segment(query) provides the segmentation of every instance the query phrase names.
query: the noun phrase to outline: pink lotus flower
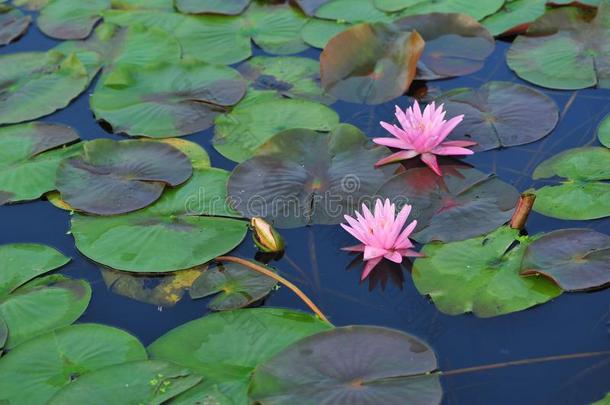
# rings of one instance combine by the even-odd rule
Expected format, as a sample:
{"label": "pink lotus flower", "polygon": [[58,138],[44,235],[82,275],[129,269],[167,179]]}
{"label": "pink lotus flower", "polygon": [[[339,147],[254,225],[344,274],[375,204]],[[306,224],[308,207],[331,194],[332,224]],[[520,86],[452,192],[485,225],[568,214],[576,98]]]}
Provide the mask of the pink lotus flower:
{"label": "pink lotus flower", "polygon": [[345,214],[345,219],[349,225],[341,224],[343,228],[363,243],[358,245],[344,248],[342,250],[361,252],[365,253],[363,259],[366,264],[360,280],[365,279],[379,262],[384,258],[400,264],[403,256],[417,257],[422,255],[410,249],[413,245],[409,237],[418,223],[414,219],[407,227],[403,229],[411,210],[411,205],[405,205],[395,218],[395,206],[387,198],[383,204],[381,199],[377,199],[373,215],[365,204],[361,205],[363,215],[356,211],[356,219]]}
{"label": "pink lotus flower", "polygon": [[376,167],[412,158],[421,155],[421,160],[431,168],[438,176],[443,175],[438,165],[436,155],[469,155],[474,152],[464,147],[476,145],[476,142],[468,141],[443,141],[463,119],[463,114],[446,121],[442,103],[437,109],[434,102],[426,106],[422,115],[418,102],[416,102],[404,112],[396,105],[396,116],[402,128],[382,121],[381,126],[391,133],[395,138],[380,137],[372,139],[375,143],[393,148],[403,149],[375,163]]}

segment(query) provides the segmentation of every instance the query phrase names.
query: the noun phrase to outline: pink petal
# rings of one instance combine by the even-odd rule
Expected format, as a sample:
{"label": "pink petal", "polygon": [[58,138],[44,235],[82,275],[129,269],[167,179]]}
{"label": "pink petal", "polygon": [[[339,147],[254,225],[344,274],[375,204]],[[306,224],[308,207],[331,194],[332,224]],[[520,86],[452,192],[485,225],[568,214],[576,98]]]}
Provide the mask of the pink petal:
{"label": "pink petal", "polygon": [[478,143],[473,141],[461,140],[449,140],[451,141],[446,141],[439,145],[440,146],[448,146],[465,147],[477,145]]}
{"label": "pink petal", "polygon": [[425,153],[421,155],[421,160],[433,170],[437,175],[442,176],[442,173],[437,161],[436,156],[430,153]]}
{"label": "pink petal", "polygon": [[447,121],[443,126],[437,137],[438,141],[441,142],[448,136],[463,119],[465,115],[459,115]]}
{"label": "pink petal", "polygon": [[378,137],[380,138],[373,138],[373,142],[377,144],[393,148],[401,149],[405,149],[409,148],[409,146],[406,142],[401,139],[382,137]]}
{"label": "pink petal", "polygon": [[342,228],[352,235],[354,237],[359,240],[363,242],[365,241],[362,235],[356,230],[344,224],[340,224]]}
{"label": "pink petal", "polygon": [[425,257],[425,255],[419,252],[409,249],[403,249],[405,250],[400,250],[400,253],[405,257]]}
{"label": "pink petal", "polygon": [[354,252],[364,252],[365,246],[364,244],[360,244],[358,245],[350,246],[341,248],[341,250],[345,251]]}
{"label": "pink petal", "polygon": [[396,240],[395,248],[404,249],[414,246],[410,240],[409,237],[417,225],[417,220],[413,220],[402,232]]}
{"label": "pink petal", "polygon": [[363,259],[366,260],[370,260],[375,258],[382,257],[387,253],[387,250],[385,249],[380,248],[371,246],[365,246]]}
{"label": "pink petal", "polygon": [[420,154],[414,150],[408,150],[404,151],[397,152],[387,157],[382,159],[375,163],[374,167],[380,167],[388,164],[395,163],[400,161],[410,159]]}
{"label": "pink petal", "polygon": [[381,257],[373,259],[372,259],[366,262],[366,264],[361,276],[361,281],[367,278],[374,268],[382,259]]}
{"label": "pink petal", "polygon": [[402,261],[402,256],[399,252],[395,251],[391,252],[389,252],[384,255],[385,258],[393,262],[397,263],[401,263]]}
{"label": "pink petal", "polygon": [[453,146],[437,146],[436,148],[432,149],[431,153],[438,155],[470,155],[474,153],[472,150],[461,147]]}

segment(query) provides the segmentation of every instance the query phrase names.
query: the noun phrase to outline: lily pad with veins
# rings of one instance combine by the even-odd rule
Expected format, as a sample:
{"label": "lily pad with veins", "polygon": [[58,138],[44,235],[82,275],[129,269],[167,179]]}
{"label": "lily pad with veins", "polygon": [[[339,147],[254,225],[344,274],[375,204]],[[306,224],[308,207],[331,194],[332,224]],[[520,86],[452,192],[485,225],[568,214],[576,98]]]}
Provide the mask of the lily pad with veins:
{"label": "lily pad with veins", "polygon": [[0,46],[8,44],[18,38],[26,32],[31,21],[31,17],[25,15],[19,10],[12,7],[0,4]]}
{"label": "lily pad with veins", "polygon": [[549,134],[555,127],[559,118],[558,107],[552,99],[534,88],[514,83],[493,81],[488,82],[478,89],[462,88],[454,89],[442,94],[437,98],[437,102],[444,103],[448,116],[464,115],[464,120],[455,129],[448,139],[468,139],[478,143],[471,148],[476,151],[481,151],[504,147],[509,147],[534,142]]}
{"label": "lily pad with veins", "polygon": [[236,209],[247,217],[262,216],[279,228],[291,228],[315,224],[337,224],[343,221],[343,215],[352,213],[364,202],[369,202],[378,186],[389,178],[392,169],[374,169],[374,163],[389,152],[385,147],[374,146],[362,132],[350,125],[342,124],[327,134],[305,129],[294,129],[279,133],[258,149],[254,156],[235,168],[228,182],[229,195]]}
{"label": "lily pad with veins", "polygon": [[500,9],[504,3],[504,0],[478,0],[474,2],[470,0],[435,0],[431,1],[427,0],[417,2],[411,6],[414,0],[400,0],[409,6],[402,11],[401,15],[416,15],[440,12],[447,13],[457,13],[469,15],[477,20],[481,20],[485,17],[494,13]]}

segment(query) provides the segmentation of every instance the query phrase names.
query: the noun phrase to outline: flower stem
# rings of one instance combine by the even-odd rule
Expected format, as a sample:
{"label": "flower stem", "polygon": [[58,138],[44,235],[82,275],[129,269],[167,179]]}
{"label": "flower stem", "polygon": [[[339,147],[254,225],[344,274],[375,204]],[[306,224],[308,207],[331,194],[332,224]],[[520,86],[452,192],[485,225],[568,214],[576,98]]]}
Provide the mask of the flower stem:
{"label": "flower stem", "polygon": [[328,323],[331,324],[330,322],[317,306],[296,286],[286,279],[262,266],[259,265],[245,259],[229,256],[221,256],[216,258],[217,261],[222,262],[231,262],[239,264],[274,279],[288,288],[296,294],[319,318]]}
{"label": "flower stem", "polygon": [[514,213],[510,221],[510,227],[514,229],[523,229],[534,204],[536,196],[533,192],[525,191],[527,192],[522,193]]}

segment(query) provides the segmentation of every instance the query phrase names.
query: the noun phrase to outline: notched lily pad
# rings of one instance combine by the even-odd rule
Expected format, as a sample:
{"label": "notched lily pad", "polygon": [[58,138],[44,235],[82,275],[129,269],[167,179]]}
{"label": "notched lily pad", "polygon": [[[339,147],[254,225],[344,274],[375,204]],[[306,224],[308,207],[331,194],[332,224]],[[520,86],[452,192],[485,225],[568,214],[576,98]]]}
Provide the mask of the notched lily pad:
{"label": "notched lily pad", "polygon": [[110,7],[111,0],[51,0],[40,12],[37,21],[38,26],[43,33],[51,37],[59,39],[83,39],[89,36],[94,26],[101,18],[101,12]]}
{"label": "notched lily pad", "polygon": [[391,169],[374,169],[374,163],[389,152],[385,147],[374,146],[360,130],[350,125],[341,124],[328,134],[302,129],[287,130],[276,135],[260,148],[253,157],[235,168],[229,180],[228,189],[234,207],[247,217],[264,217],[276,226],[282,228],[291,228],[314,224],[339,224],[345,214],[351,214],[365,202],[369,202],[378,186],[390,177]]}
{"label": "notched lily pad", "polygon": [[251,0],[208,0],[204,1],[198,0],[176,0],[176,7],[179,12],[187,14],[211,14],[234,15],[238,15],[242,13],[250,3]]}
{"label": "notched lily pad", "polygon": [[160,138],[185,135],[207,129],[212,125],[215,117],[237,103],[245,94],[246,84],[236,71],[228,67],[211,65],[194,61],[181,61],[154,65],[146,67],[121,68],[111,79],[99,84],[91,99],[91,106],[97,119],[107,121],[113,128],[114,132],[123,132],[130,135]]}
{"label": "notched lily pad", "polygon": [[47,192],[55,189],[55,183],[57,167],[63,159],[78,154],[82,148],[80,143],[67,146],[79,140],[78,134],[70,127],[60,124],[39,122],[0,127],[0,190],[5,196],[0,198],[4,203],[9,202],[25,201],[37,199]]}
{"label": "notched lily pad", "polygon": [[505,226],[485,236],[449,243],[430,243],[421,250],[425,257],[416,259],[411,274],[416,287],[421,294],[429,295],[438,309],[445,314],[454,315],[470,312],[479,317],[491,317],[523,310],[548,301],[560,295],[562,291],[554,282],[542,276],[524,277],[520,275],[521,265],[526,248],[530,241],[519,237],[519,231]]}
{"label": "notched lily pad", "polygon": [[534,142],[549,134],[555,127],[559,118],[559,114],[557,106],[553,100],[541,92],[530,87],[508,82],[493,82],[488,82],[478,89],[463,88],[451,90],[439,96],[438,101],[444,103],[448,116],[464,115],[464,120],[452,133],[448,139],[463,139],[467,138],[478,143],[471,148],[476,151],[481,151],[504,147],[510,147]]}
{"label": "notched lily pad", "polygon": [[188,157],[176,148],[164,143],[139,140],[117,141],[106,139],[98,139],[84,143],[82,154],[63,161],[58,167],[56,185],[57,189],[61,194],[62,199],[75,209],[96,215],[113,215],[131,212],[150,205],[160,197],[166,186],[174,187],[186,181],[192,175],[192,166]]}
{"label": "notched lily pad", "polygon": [[567,150],[541,163],[535,170],[533,174],[533,179],[548,179],[556,176],[568,179],[557,185],[548,185],[536,190],[537,199],[534,205],[534,210],[544,215],[563,219],[582,220],[600,218],[610,216],[610,183],[606,182],[610,179],[610,150],[602,147],[585,147]]}
{"label": "notched lily pad", "polygon": [[415,76],[418,62],[424,48],[424,39],[416,32],[403,32],[388,24],[380,23],[363,23],[350,28],[333,37],[326,46],[320,57],[321,77],[322,87],[335,97],[349,102],[371,104],[380,104],[400,96],[406,92]]}
{"label": "notched lily pad", "polygon": [[528,246],[523,262],[521,275],[533,275],[540,274],[550,278],[566,291],[578,291],[601,287],[610,283],[610,236],[588,229],[565,229],[548,233],[537,239]]}
{"label": "notched lily pad", "polygon": [[437,369],[436,355],[428,345],[415,337],[396,330],[369,326],[348,326],[319,333],[303,339],[283,350],[270,359],[257,366],[252,377],[250,396],[260,403],[277,405],[290,404],[320,404],[325,403],[363,405],[368,404],[393,404],[404,403],[437,404],[442,400],[442,389],[438,374],[432,372]]}
{"label": "notched lily pad", "polygon": [[208,305],[209,309],[217,311],[231,310],[245,307],[267,296],[277,284],[275,280],[236,263],[228,263],[212,267],[210,267],[195,281],[190,289],[190,296],[194,299],[203,298],[211,295],[218,294]]}
{"label": "notched lily pad", "polygon": [[409,204],[413,206],[412,215],[418,222],[413,238],[419,242],[426,243],[432,241],[458,241],[486,234],[508,221],[511,217],[519,197],[518,191],[512,186],[503,182],[493,175],[489,175],[472,168],[449,165],[442,166],[443,176],[439,177],[427,168],[413,168],[393,177],[376,192],[381,196],[390,199],[399,205]]}
{"label": "notched lily pad", "polygon": [[26,16],[19,10],[12,7],[0,4],[0,46],[6,45],[18,38],[26,32],[30,24],[31,20],[31,16]]}

